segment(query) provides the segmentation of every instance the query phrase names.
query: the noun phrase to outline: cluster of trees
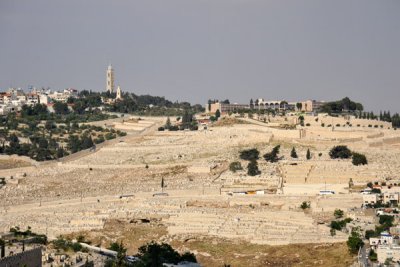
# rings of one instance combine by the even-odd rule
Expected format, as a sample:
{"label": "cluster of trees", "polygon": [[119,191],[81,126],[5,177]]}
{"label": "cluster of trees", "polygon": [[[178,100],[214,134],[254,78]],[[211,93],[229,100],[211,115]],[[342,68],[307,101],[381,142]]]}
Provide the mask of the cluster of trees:
{"label": "cluster of trees", "polygon": [[[23,106],[20,117],[15,115],[17,114],[12,113],[0,118],[0,153],[4,153],[10,155],[15,154],[23,156],[27,156],[38,161],[42,161],[55,159],[63,157],[70,153],[74,153],[80,150],[92,147],[94,143],[100,143],[106,140],[116,138],[117,135],[122,136],[127,133],[118,131],[105,129],[101,127],[85,125],[79,126],[76,120],[70,120],[73,116],[86,117],[91,115],[80,115],[76,114],[60,115],[49,114],[47,110],[46,106],[38,104],[33,106]],[[94,141],[92,135],[97,137]],[[64,136],[70,136],[66,139]]]}
{"label": "cluster of trees", "polygon": [[244,150],[240,152],[240,157],[242,160],[246,160],[250,162],[248,163],[247,168],[247,174],[251,176],[255,176],[260,174],[262,172],[258,169],[258,165],[257,161],[259,158],[259,151],[256,149],[247,149],[249,150]]}
{"label": "cluster of trees", "polygon": [[393,225],[394,220],[394,216],[388,215],[380,215],[379,218],[379,225],[375,226],[375,230],[367,230],[365,234],[365,238],[368,239],[372,237],[377,237],[384,231],[388,231]]}
{"label": "cluster of trees", "polygon": [[368,162],[366,156],[362,154],[356,152],[352,152],[347,146],[339,145],[340,146],[335,146],[330,150],[329,155],[332,159],[347,159],[352,158],[352,163],[357,166],[360,165],[364,165],[368,164]]}
{"label": "cluster of trees", "polygon": [[114,112],[129,113],[135,113],[141,115],[149,115],[158,116],[162,115],[175,116],[180,116],[184,115],[186,109],[192,113],[204,112],[204,108],[200,104],[192,105],[187,102],[172,102],[162,97],[146,95],[136,95],[133,93],[124,92],[122,97],[123,99],[115,102],[108,107],[109,110]]}
{"label": "cluster of trees", "polygon": [[397,113],[395,113],[392,117],[390,111],[384,111],[383,114],[381,110],[379,117],[379,120],[382,121],[391,122],[393,127],[395,128],[399,128],[400,126],[400,115]]}
{"label": "cluster of trees", "polygon": [[82,247],[82,245],[78,242],[73,242],[70,240],[66,239],[62,236],[59,236],[56,240],[52,241],[53,247],[58,250],[68,251],[72,251],[76,252],[81,251],[85,252],[89,251],[87,249]]}
{"label": "cluster of trees", "polygon": [[[43,120],[52,120],[58,123],[86,122],[103,120],[112,118],[116,118],[116,116],[105,114],[97,109],[91,109],[87,111],[83,111],[77,112],[74,111],[75,106],[73,106],[73,112],[69,111],[67,103],[55,102],[53,106],[55,113],[50,113],[45,105],[41,104],[29,105],[23,105],[21,111],[20,115],[22,115],[17,119],[21,122],[26,123],[32,122],[30,123],[36,122],[36,124]],[[15,113],[11,113],[5,117],[7,120],[7,117],[16,118]],[[76,101],[84,101],[81,99],[72,98]]]}
{"label": "cluster of trees", "polygon": [[325,103],[325,104],[321,106],[320,111],[326,113],[332,114],[332,113],[353,112],[359,112],[363,110],[364,109],[362,104],[360,103],[355,102],[351,100],[347,97],[346,97],[341,100]]}
{"label": "cluster of trees", "polygon": [[337,230],[341,231],[346,225],[348,223],[352,221],[352,219],[350,218],[346,218],[342,220],[335,220],[331,221],[330,228],[331,226],[331,229]]}
{"label": "cluster of trees", "polygon": [[350,252],[354,254],[357,254],[360,248],[364,246],[364,243],[361,237],[361,235],[359,229],[353,228],[355,229],[352,229],[351,233],[347,241],[347,245],[349,249]]}
{"label": "cluster of trees", "polygon": [[[254,149],[249,149],[240,151],[240,158],[243,160],[249,161],[249,162],[247,166],[247,171],[248,175],[252,176],[259,175],[261,172],[258,167],[258,163],[257,161],[259,158],[260,153],[257,149],[253,148]],[[264,155],[263,156],[265,160],[274,163],[272,162],[277,162],[280,158],[278,157],[280,146],[281,145],[278,145],[273,148],[271,152],[269,152]],[[229,168],[233,171],[236,171],[240,169],[237,169],[240,163],[233,162],[231,167]]]}
{"label": "cluster of trees", "polygon": [[194,114],[190,113],[186,110],[183,115],[182,117],[178,117],[177,120],[178,122],[181,121],[180,125],[172,125],[170,118],[168,117],[164,126],[157,129],[160,131],[168,130],[171,131],[175,131],[188,129],[193,130],[198,130],[198,124],[196,120],[194,118]]}
{"label": "cluster of trees", "polygon": [[188,262],[197,263],[197,260],[193,253],[187,252],[181,254],[175,250],[168,244],[164,243],[160,244],[153,242],[151,242],[138,248],[138,252],[135,256],[138,260],[134,262],[129,262],[126,257],[126,249],[122,243],[113,243],[110,247],[110,249],[115,251],[118,253],[115,259],[108,260],[105,264],[106,267],[145,267],[149,266],[160,267],[164,266],[164,264],[177,264],[181,262]]}
{"label": "cluster of trees", "polygon": [[263,155],[264,159],[269,162],[273,163],[279,161],[281,158],[278,157],[279,152],[280,148],[280,145],[278,145],[274,147],[271,152],[269,152]]}
{"label": "cluster of trees", "polygon": [[46,245],[48,241],[47,238],[47,236],[42,234],[38,234],[32,231],[32,229],[29,225],[25,231],[21,230],[19,226],[15,226],[10,228],[10,233],[13,233],[15,239],[19,240],[23,240],[27,238],[30,238],[30,241],[31,243],[40,244]]}

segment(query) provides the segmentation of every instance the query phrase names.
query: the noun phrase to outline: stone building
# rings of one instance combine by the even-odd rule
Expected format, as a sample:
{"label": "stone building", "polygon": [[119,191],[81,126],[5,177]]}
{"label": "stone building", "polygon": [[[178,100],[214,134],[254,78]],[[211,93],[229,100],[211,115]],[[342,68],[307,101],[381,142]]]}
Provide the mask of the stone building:
{"label": "stone building", "polygon": [[110,64],[107,69],[106,74],[106,90],[111,93],[115,92],[114,91],[114,70],[111,64]]}

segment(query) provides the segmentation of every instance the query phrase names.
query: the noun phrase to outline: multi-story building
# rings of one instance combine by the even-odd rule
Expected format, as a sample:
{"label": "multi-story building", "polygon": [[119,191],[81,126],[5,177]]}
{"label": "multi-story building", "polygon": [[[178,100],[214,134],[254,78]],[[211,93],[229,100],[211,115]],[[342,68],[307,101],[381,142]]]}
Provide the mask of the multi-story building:
{"label": "multi-story building", "polygon": [[233,103],[235,104],[220,102],[216,102],[214,103],[206,104],[206,113],[214,113],[218,110],[222,113],[237,112],[237,111],[250,108],[248,104],[241,104]]}

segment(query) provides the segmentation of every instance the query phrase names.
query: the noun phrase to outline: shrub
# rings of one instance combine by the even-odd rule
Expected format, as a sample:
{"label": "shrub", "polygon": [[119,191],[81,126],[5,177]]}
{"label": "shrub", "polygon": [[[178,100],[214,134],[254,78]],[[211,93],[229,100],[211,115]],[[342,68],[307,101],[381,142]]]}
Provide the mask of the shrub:
{"label": "shrub", "polygon": [[329,154],[332,159],[338,159],[336,158],[345,159],[350,158],[352,155],[351,151],[346,147],[348,146],[335,146],[330,150]]}
{"label": "shrub", "polygon": [[325,123],[321,123],[321,126],[324,127],[325,127]]}
{"label": "shrub", "polygon": [[300,206],[301,209],[306,210],[304,209],[309,209],[310,207],[310,202],[305,201],[304,200]]}
{"label": "shrub", "polygon": [[306,123],[306,126],[311,126],[310,123]]}
{"label": "shrub", "polygon": [[160,127],[159,126],[158,131],[164,131],[166,129],[164,127]]}
{"label": "shrub", "polygon": [[239,170],[242,170],[243,169],[240,162],[236,161],[235,162],[231,162],[229,166],[230,171],[235,172]]}
{"label": "shrub", "polygon": [[368,164],[366,156],[362,154],[354,152],[353,155],[352,160],[352,164],[357,166],[360,165],[364,165]]}

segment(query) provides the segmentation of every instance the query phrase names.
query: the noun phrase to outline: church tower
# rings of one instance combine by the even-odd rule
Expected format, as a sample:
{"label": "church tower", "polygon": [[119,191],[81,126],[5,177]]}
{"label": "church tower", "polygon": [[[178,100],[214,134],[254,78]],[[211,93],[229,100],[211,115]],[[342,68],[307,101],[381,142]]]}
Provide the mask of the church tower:
{"label": "church tower", "polygon": [[106,90],[113,94],[114,91],[114,71],[111,64],[110,64],[107,69],[106,78]]}
{"label": "church tower", "polygon": [[116,98],[117,100],[121,100],[122,98],[122,92],[120,86],[117,87]]}

